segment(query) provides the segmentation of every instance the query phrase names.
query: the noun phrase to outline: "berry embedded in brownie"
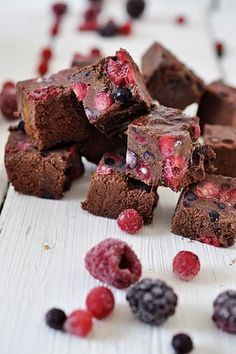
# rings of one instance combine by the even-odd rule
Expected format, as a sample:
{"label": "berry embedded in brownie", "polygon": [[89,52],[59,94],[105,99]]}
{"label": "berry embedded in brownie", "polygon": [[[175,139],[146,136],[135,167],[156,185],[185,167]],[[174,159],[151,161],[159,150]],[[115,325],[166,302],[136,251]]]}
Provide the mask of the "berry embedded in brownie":
{"label": "berry embedded in brownie", "polygon": [[129,178],[125,175],[125,158],[117,154],[105,153],[98,166],[96,173],[91,177],[89,189],[86,201],[82,202],[82,208],[93,214],[113,219],[117,219],[121,212],[127,209],[136,209],[142,217],[145,224],[150,224],[152,221],[154,208],[156,207],[158,199],[155,187],[151,187],[139,181]]}
{"label": "berry embedded in brownie", "polygon": [[125,129],[131,120],[140,115],[147,113],[150,109],[152,104],[152,100],[146,89],[142,76],[137,66],[129,54],[126,50],[121,49],[117,51],[115,56],[103,58],[95,64],[80,70],[71,76],[72,86],[77,96],[78,101],[82,101],[88,121],[103,133],[109,136],[113,135]]}
{"label": "berry embedded in brownie", "polygon": [[196,102],[198,103],[204,91],[204,83],[195,73],[188,68],[166,49],[156,41],[145,53],[142,58],[142,70],[147,87],[152,97],[158,100],[162,104],[169,107],[183,109],[189,105]]}
{"label": "berry embedded in brownie", "polygon": [[172,232],[176,234],[196,240],[205,243],[219,247],[228,247],[233,245],[236,240],[236,179],[231,178],[218,175],[207,175],[204,181],[199,183],[193,184],[189,186],[181,193],[172,222]]}
{"label": "berry embedded in brownie", "polygon": [[26,194],[51,199],[60,199],[63,195],[63,191],[69,189],[73,180],[83,174],[84,168],[79,154],[75,145],[71,144],[57,149],[41,152],[34,147],[30,138],[26,135],[24,131],[16,128],[11,128],[11,130],[8,141],[5,148],[5,164],[9,180],[12,184],[16,191]]}
{"label": "berry embedded in brownie", "polygon": [[197,115],[199,115],[201,130],[205,124],[210,124],[227,125],[236,126],[236,88],[227,85],[221,81],[216,81],[207,86],[205,93],[202,97],[199,106]]}
{"label": "berry embedded in brownie", "polygon": [[205,170],[210,171],[214,170],[213,163],[215,156],[214,152],[207,146],[201,146],[198,141],[200,133],[199,124],[199,119],[196,117],[191,117],[184,115],[182,111],[171,108],[156,105],[148,115],[138,118],[129,125],[128,130],[128,145],[126,159],[126,171],[129,176],[140,180],[149,185],[162,185],[171,189],[177,191],[193,182],[203,180],[205,176]]}
{"label": "berry embedded in brownie", "polygon": [[229,126],[215,125],[208,125],[207,123],[204,127],[204,143],[210,146],[214,151],[216,155],[215,165],[216,169],[216,173],[222,175],[232,177],[236,177],[236,127]]}

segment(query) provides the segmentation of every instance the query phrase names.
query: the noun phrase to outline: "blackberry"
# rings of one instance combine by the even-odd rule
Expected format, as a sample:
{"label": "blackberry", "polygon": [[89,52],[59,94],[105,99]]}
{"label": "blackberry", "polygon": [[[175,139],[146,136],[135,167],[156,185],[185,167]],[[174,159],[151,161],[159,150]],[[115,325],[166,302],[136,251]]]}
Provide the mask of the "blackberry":
{"label": "blackberry", "polygon": [[142,14],[145,8],[145,1],[143,0],[128,0],[126,7],[127,9],[128,14],[133,18],[139,18]]}
{"label": "blackberry", "polygon": [[117,25],[112,21],[108,21],[108,23],[103,26],[99,29],[99,34],[104,37],[112,37],[118,35],[119,30]]}
{"label": "blackberry", "polygon": [[236,334],[236,291],[234,290],[229,290],[220,294],[215,300],[213,304],[214,309],[214,313],[213,314],[212,319],[215,323],[217,327],[223,331],[230,332],[228,333]]}
{"label": "blackberry", "polygon": [[46,323],[48,326],[54,329],[58,330],[62,330],[63,328],[64,323],[66,319],[66,314],[62,310],[55,308],[53,308],[47,312],[45,317]]}
{"label": "blackberry", "polygon": [[177,296],[174,292],[172,288],[170,287],[164,282],[160,280],[156,280],[145,278],[130,288],[126,296],[127,301],[128,301],[132,311],[137,318],[142,322],[157,326],[163,324],[168,318],[170,316],[174,314],[177,303]]}
{"label": "blackberry", "polygon": [[190,353],[193,349],[193,344],[191,339],[188,335],[183,333],[178,333],[180,334],[175,335],[172,340],[172,345],[174,349],[177,354],[185,354]]}

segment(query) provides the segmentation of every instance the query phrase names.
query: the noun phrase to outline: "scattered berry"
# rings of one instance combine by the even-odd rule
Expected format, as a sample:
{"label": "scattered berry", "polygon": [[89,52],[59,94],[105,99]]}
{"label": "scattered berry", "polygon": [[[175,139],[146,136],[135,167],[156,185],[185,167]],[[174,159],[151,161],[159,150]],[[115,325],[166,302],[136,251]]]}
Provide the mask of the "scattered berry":
{"label": "scattered berry", "polygon": [[143,0],[128,0],[126,6],[128,14],[133,18],[135,18],[135,19],[140,17],[144,11],[145,7],[145,1]]}
{"label": "scattered berry", "polygon": [[137,281],[140,278],[142,270],[141,264],[139,260],[134,252],[129,246],[129,245],[122,241],[117,239],[109,238],[105,240],[94,246],[91,250],[87,252],[85,259],[85,266],[92,276],[101,281],[108,284],[120,289],[126,288]]}
{"label": "scattered berry", "polygon": [[0,94],[0,108],[3,115],[9,119],[15,119],[14,112],[18,111],[17,110],[16,88],[14,84],[10,82],[6,82],[3,86],[3,88]]}
{"label": "scattered berry", "polygon": [[108,23],[103,26],[99,29],[99,34],[104,37],[111,37],[115,36],[119,33],[119,29],[117,25],[113,22],[115,21],[108,21]]}
{"label": "scattered berry", "polygon": [[47,61],[44,61],[40,63],[38,67],[38,74],[43,76],[44,75],[48,72],[48,65]]}
{"label": "scattered berry", "polygon": [[90,56],[94,58],[101,57],[102,55],[101,50],[98,48],[92,48],[90,52]]}
{"label": "scattered berry", "polygon": [[125,23],[119,27],[119,34],[124,35],[130,35],[132,31],[132,26],[131,22],[126,22],[128,23]]}
{"label": "scattered berry", "polygon": [[44,48],[41,53],[42,58],[46,61],[46,60],[50,60],[52,56],[52,52],[51,48]]}
{"label": "scattered berry", "polygon": [[55,37],[56,36],[57,36],[59,32],[60,23],[59,19],[58,21],[57,19],[51,28],[50,32],[51,36]]}
{"label": "scattered berry", "polygon": [[190,353],[193,349],[193,343],[189,335],[188,335],[184,333],[179,333],[174,336],[172,340],[172,345],[176,353],[177,354],[186,354]]}
{"label": "scattered berry", "polygon": [[115,94],[114,97],[115,100],[121,102],[123,104],[125,104],[131,101],[132,97],[132,92],[127,88],[119,88]]}
{"label": "scattered berry", "polygon": [[64,323],[63,327],[65,331],[69,333],[77,336],[84,337],[91,331],[93,323],[92,322],[92,316],[90,312],[85,310],[76,310],[69,315]]}
{"label": "scattered berry", "polygon": [[80,25],[78,29],[80,30],[78,31],[98,31],[99,27],[97,21],[88,21],[90,22],[85,22]]}
{"label": "scattered berry", "polygon": [[52,10],[55,15],[55,16],[60,17],[66,13],[68,9],[67,4],[65,3],[54,3],[52,6]]}
{"label": "scattered berry", "polygon": [[66,318],[66,316],[65,312],[59,309],[55,308],[53,308],[47,312],[45,317],[46,323],[48,326],[54,329],[59,330],[63,330],[63,326],[65,322]]}
{"label": "scattered berry", "polygon": [[117,220],[117,223],[121,230],[125,232],[130,234],[134,234],[136,233],[142,228],[143,224],[143,220],[139,213],[136,210],[132,209],[127,209],[120,213],[120,214]]}
{"label": "scattered berry", "polygon": [[191,252],[187,251],[180,251],[174,258],[172,263],[173,271],[179,278],[183,280],[188,281],[195,277],[198,273],[200,269],[200,263],[199,259],[197,255]]}
{"label": "scattered berry", "polygon": [[234,334],[236,334],[236,291],[234,290],[228,290],[218,295],[213,304],[214,310],[214,312],[212,318],[216,325],[220,330],[228,332]]}
{"label": "scattered berry", "polygon": [[182,25],[186,24],[187,21],[185,16],[180,15],[175,18],[175,22],[180,25]]}
{"label": "scattered berry", "polygon": [[217,41],[215,44],[215,50],[218,57],[222,57],[224,53],[224,46],[222,42]]}
{"label": "scattered berry", "polygon": [[172,288],[170,287],[164,282],[160,280],[156,280],[145,278],[130,288],[126,296],[127,301],[128,301],[132,311],[137,318],[142,322],[157,326],[162,324],[171,316],[175,313],[175,309],[177,304],[177,297]]}
{"label": "scattered berry", "polygon": [[100,8],[99,4],[94,3],[93,5],[92,3],[90,7],[89,5],[89,8],[85,11],[84,16],[85,22],[96,21],[100,11],[101,11],[101,6]]}
{"label": "scattered berry", "polygon": [[95,288],[91,290],[87,297],[86,302],[86,304],[87,308],[96,319],[102,319],[106,317],[113,311],[115,303],[114,297],[112,292],[108,288],[101,286]]}

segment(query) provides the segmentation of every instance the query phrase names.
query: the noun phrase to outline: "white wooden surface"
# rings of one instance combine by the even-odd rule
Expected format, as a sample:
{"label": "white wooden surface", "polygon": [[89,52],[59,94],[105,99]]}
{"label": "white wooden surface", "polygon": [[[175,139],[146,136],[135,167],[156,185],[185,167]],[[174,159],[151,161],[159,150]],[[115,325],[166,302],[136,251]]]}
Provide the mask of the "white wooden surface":
{"label": "white wooden surface", "polygon": [[[212,303],[217,294],[224,289],[235,288],[236,262],[236,247],[224,250],[185,240],[170,233],[170,223],[178,195],[166,189],[159,189],[160,201],[155,213],[154,223],[136,236],[128,236],[118,229],[115,221],[93,216],[81,210],[80,203],[85,197],[88,185],[88,178],[94,166],[88,163],[86,174],[77,182],[61,201],[43,200],[18,194],[10,186],[0,217],[0,354],[73,354],[78,353],[100,354],[119,354],[127,352],[138,354],[172,354],[170,343],[173,334],[180,331],[188,331],[194,340],[196,354],[231,354],[236,352],[236,337],[219,332],[211,321]],[[114,290],[116,301],[116,308],[112,316],[104,321],[94,323],[94,330],[88,338],[82,339],[55,332],[45,326],[43,317],[48,308],[59,306],[68,312],[84,306],[85,297],[89,289],[98,284],[84,269],[84,257],[88,249],[108,236],[120,238],[130,244],[140,257],[143,267],[143,276],[160,277],[173,286],[179,297],[179,303],[176,314],[162,327],[154,328],[141,324],[134,319],[125,300],[125,291]],[[235,24],[227,19],[232,18],[232,9],[228,10],[225,1],[220,10],[209,12],[210,1],[186,1],[149,1],[150,7],[143,20],[135,24],[135,34],[131,37],[106,40],[90,34],[78,34],[74,30],[78,22],[79,7],[81,2],[71,1],[72,9],[63,26],[63,33],[54,44],[55,52],[52,69],[57,70],[67,66],[74,51],[89,48],[94,45],[102,46],[106,54],[110,54],[121,46],[127,48],[138,61],[146,47],[155,39],[159,40],[181,57],[208,82],[221,76],[220,66],[215,57],[212,44],[214,36],[218,38],[220,34],[231,45],[229,26],[235,31]],[[48,43],[47,29],[50,22],[47,9],[48,0],[37,2],[10,0],[1,4],[0,21],[0,81],[10,78],[20,79],[33,76],[39,49]],[[199,276],[190,283],[181,282],[172,275],[171,262],[178,250],[191,250],[199,255],[202,266]],[[3,148],[6,137],[7,123],[0,117],[0,199],[5,193],[7,184],[3,164]],[[230,80],[235,80],[229,76],[234,73],[235,51],[230,49],[231,57],[229,64],[226,59],[221,63]],[[108,13],[118,15],[123,0],[113,0],[111,5],[108,0]],[[173,16],[187,13],[188,25],[178,27],[173,22]],[[13,12],[9,22],[9,10]],[[221,25],[220,33],[218,26],[219,21]]]}

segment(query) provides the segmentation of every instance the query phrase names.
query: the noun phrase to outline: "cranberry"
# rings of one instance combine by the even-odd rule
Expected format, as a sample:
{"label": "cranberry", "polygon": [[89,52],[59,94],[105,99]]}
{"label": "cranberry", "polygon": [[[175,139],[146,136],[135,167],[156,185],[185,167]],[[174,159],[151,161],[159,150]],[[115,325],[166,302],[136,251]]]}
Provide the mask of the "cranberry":
{"label": "cranberry", "polygon": [[122,35],[130,35],[132,31],[132,23],[130,22],[126,22],[128,23],[125,23],[119,27],[119,33]]}
{"label": "cranberry", "polygon": [[85,22],[80,25],[78,29],[81,31],[98,31],[99,27],[97,21],[88,21],[90,22]]}
{"label": "cranberry", "polygon": [[196,186],[195,191],[196,195],[200,198],[204,198],[208,199],[215,198],[218,196],[219,192],[219,188],[213,182],[205,181],[200,184]]}
{"label": "cranberry", "polygon": [[158,140],[158,146],[161,153],[164,157],[168,157],[168,156],[172,155],[173,151],[174,139],[172,135],[163,135],[165,136],[161,136]]}
{"label": "cranberry", "polygon": [[197,255],[191,252],[187,251],[180,251],[174,258],[172,264],[173,271],[179,278],[183,280],[188,281],[194,278],[198,273],[200,269],[200,263],[199,259]]}
{"label": "cranberry", "polygon": [[53,36],[53,37],[58,35],[59,31],[60,21],[56,20],[52,27],[50,31],[51,36]]}
{"label": "cranberry", "polygon": [[222,57],[224,53],[224,46],[222,42],[217,41],[215,44],[215,50],[218,57]]}
{"label": "cranberry", "polygon": [[121,230],[125,232],[130,234],[134,234],[136,233],[142,228],[143,224],[143,220],[139,213],[136,210],[132,209],[126,209],[120,214],[117,220],[117,223]]}
{"label": "cranberry", "polygon": [[139,18],[142,14],[144,12],[145,6],[145,1],[143,0],[128,0],[127,3],[126,8],[129,15],[133,18]]}
{"label": "cranberry", "polygon": [[107,109],[113,104],[113,100],[111,95],[110,94],[105,92],[101,92],[96,95],[94,99],[94,108],[98,111],[103,111]]}
{"label": "cranberry", "polygon": [[99,320],[105,318],[112,312],[114,308],[115,302],[113,294],[110,289],[107,288],[102,286],[100,286],[91,290],[88,295],[86,301],[86,305],[92,316]]}
{"label": "cranberry", "polygon": [[82,82],[78,82],[74,84],[73,83],[72,88],[76,96],[79,101],[83,101],[86,97],[88,92],[88,88],[86,84]]}
{"label": "cranberry", "polygon": [[0,108],[3,115],[10,119],[16,119],[16,118],[13,113],[17,111],[16,88],[14,84],[9,82],[8,82],[6,83],[5,83],[2,90],[0,94]]}
{"label": "cranberry", "polygon": [[42,58],[46,60],[50,60],[52,56],[52,52],[51,48],[44,48],[41,53]]}
{"label": "cranberry", "polygon": [[94,58],[101,57],[101,52],[99,48],[92,48],[90,52],[90,56]]}
{"label": "cranberry", "polygon": [[113,22],[115,21],[108,21],[108,23],[103,26],[99,29],[99,34],[104,37],[112,37],[117,35],[119,31],[119,30],[118,26]]}
{"label": "cranberry", "polygon": [[183,25],[187,23],[186,17],[182,15],[180,15],[175,18],[175,22],[180,25]]}
{"label": "cranberry", "polygon": [[48,71],[48,65],[47,61],[42,61],[39,65],[37,70],[38,70],[39,75],[45,75]]}
{"label": "cranberry", "polygon": [[90,312],[88,311],[82,310],[78,310],[73,312],[69,315],[64,323],[64,330],[69,333],[73,334],[77,336],[85,337],[91,331],[92,327],[92,316]]}
{"label": "cranberry", "polygon": [[52,10],[55,15],[55,16],[59,17],[63,15],[67,12],[68,6],[67,8],[67,4],[63,3],[54,3],[52,6]]}

